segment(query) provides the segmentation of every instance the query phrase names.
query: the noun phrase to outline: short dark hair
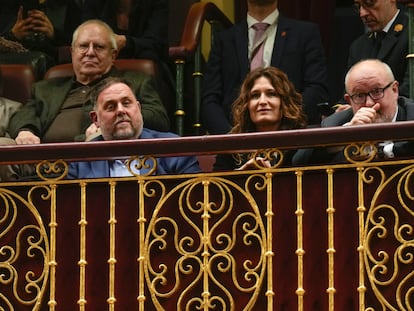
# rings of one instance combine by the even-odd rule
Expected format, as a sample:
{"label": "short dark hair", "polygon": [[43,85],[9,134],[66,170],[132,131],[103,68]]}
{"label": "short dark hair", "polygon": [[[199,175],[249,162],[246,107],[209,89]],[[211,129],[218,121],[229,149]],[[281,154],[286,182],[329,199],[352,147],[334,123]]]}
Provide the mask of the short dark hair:
{"label": "short dark hair", "polygon": [[90,95],[90,101],[92,105],[93,108],[95,108],[97,103],[97,100],[101,92],[102,92],[106,89],[112,85],[116,84],[121,83],[128,85],[131,89],[131,85],[123,78],[119,77],[114,77],[110,76],[110,77],[105,78],[96,84],[94,88],[91,90]]}

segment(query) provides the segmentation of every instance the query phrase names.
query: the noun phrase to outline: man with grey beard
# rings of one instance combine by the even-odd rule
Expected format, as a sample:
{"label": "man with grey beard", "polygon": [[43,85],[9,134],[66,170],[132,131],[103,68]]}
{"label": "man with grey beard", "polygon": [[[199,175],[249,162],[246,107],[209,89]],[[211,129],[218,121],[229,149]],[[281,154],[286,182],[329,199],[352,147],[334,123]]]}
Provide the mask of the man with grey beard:
{"label": "man with grey beard", "polygon": [[[414,120],[414,102],[410,99],[399,95],[399,84],[396,80],[390,67],[385,63],[377,59],[370,59],[360,61],[351,67],[345,77],[345,87],[346,91],[344,98],[352,108],[337,112],[324,119],[321,123],[322,127],[363,125],[367,124],[395,122],[403,121]],[[294,156],[298,163],[317,163],[332,162],[336,163],[345,162],[343,148],[320,148],[311,150],[309,149],[300,151]],[[377,158],[384,159],[414,155],[414,142],[410,141],[400,141],[396,142],[388,141],[378,143],[377,147],[378,151]],[[365,154],[368,156],[369,152]]]}
{"label": "man with grey beard", "polygon": [[[97,141],[145,139],[171,138],[178,137],[177,135],[169,132],[162,132],[145,128],[141,111],[141,104],[137,99],[132,88],[127,81],[118,77],[107,77],[99,82],[91,92],[90,97],[93,104],[93,110],[89,112],[92,122],[100,129],[101,135],[92,140]],[[92,178],[121,177],[137,175],[152,175],[173,174],[196,173],[201,171],[196,157],[192,156],[180,156],[178,157],[163,157],[155,159],[148,159],[134,160],[129,164],[123,159],[83,162],[76,162],[70,163],[68,175],[69,179]]]}

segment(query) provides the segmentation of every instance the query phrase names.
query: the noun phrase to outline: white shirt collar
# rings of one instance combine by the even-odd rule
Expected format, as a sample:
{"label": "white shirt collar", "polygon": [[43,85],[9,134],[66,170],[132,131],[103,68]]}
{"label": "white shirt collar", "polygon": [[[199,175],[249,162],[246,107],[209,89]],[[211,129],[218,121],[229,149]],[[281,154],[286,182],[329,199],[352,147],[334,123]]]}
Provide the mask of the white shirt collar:
{"label": "white shirt collar", "polygon": [[383,31],[388,33],[388,32],[390,29],[392,25],[397,17],[398,13],[399,14],[400,11],[399,8],[394,16],[388,23],[384,28]]}
{"label": "white shirt collar", "polygon": [[272,12],[272,13],[267,16],[264,20],[260,21],[257,20],[248,14],[247,15],[247,20],[248,28],[251,28],[253,24],[260,22],[267,23],[270,25],[272,25],[276,23],[278,19],[279,15],[279,12],[277,8]]}

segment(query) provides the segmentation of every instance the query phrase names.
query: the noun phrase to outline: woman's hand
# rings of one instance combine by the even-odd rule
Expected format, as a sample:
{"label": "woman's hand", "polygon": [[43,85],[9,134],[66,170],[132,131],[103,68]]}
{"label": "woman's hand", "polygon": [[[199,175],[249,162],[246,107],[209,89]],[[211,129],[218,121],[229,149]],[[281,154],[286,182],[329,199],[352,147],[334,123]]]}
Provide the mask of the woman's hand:
{"label": "woman's hand", "polygon": [[271,166],[270,162],[266,159],[262,157],[257,157],[254,159],[250,159],[239,168],[235,169],[238,170],[245,170],[263,168],[270,168]]}

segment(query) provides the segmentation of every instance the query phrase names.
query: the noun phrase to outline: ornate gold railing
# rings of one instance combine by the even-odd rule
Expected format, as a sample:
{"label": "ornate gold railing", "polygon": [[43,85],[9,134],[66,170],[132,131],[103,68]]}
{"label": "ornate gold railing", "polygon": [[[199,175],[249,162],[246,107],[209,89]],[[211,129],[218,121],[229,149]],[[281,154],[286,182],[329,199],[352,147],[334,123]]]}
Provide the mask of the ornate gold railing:
{"label": "ornate gold railing", "polygon": [[[296,167],[276,167],[247,171],[191,174],[176,176],[138,176],[123,178],[68,180],[55,176],[37,181],[0,183],[0,309],[5,310],[373,310],[413,310],[413,293],[414,205],[413,182],[414,161],[408,158],[382,162],[360,161],[345,164]],[[410,121],[396,125],[378,125],[348,129],[318,129],[287,132],[231,136],[197,137],[151,141],[66,144],[48,144],[37,146],[1,147],[0,162],[5,163],[45,160],[39,166],[65,167],[66,161],[93,158],[117,157],[136,154],[135,150],[143,150],[140,155],[173,155],[238,150],[268,149],[274,151],[299,145],[330,145],[357,142],[363,134],[370,141],[407,139],[413,131],[414,126]]]}

